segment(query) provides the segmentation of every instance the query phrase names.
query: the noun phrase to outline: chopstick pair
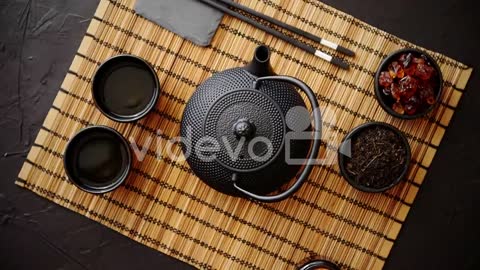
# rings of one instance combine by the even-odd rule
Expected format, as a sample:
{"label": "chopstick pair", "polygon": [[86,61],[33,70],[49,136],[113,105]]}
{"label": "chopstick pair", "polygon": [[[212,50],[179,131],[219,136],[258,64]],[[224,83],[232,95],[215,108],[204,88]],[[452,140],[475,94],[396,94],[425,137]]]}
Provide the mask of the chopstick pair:
{"label": "chopstick pair", "polygon": [[355,56],[354,52],[333,42],[321,38],[298,28],[287,24],[276,19],[239,4],[233,1],[225,0],[199,0],[202,2],[225,13],[237,18],[254,26],[270,34],[287,42],[312,54],[343,69],[349,69],[349,65],[340,58],[332,56],[317,49],[312,46],[303,43],[274,29],[262,24],[227,7],[228,6],[238,9],[266,21],[284,28],[292,32],[310,39],[319,43],[327,47],[349,56]]}

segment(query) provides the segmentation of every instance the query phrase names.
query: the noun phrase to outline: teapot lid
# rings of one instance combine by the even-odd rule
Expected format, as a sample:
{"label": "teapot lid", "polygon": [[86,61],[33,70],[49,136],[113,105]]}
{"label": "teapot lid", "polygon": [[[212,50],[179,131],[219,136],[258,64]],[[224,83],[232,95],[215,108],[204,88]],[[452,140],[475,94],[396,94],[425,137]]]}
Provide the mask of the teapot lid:
{"label": "teapot lid", "polygon": [[222,96],[210,107],[204,122],[204,135],[208,138],[213,138],[218,144],[218,151],[215,153],[217,162],[229,170],[236,172],[250,172],[258,170],[266,166],[275,159],[283,147],[286,128],[284,116],[280,107],[272,98],[261,91],[254,89],[239,89],[227,93]]}

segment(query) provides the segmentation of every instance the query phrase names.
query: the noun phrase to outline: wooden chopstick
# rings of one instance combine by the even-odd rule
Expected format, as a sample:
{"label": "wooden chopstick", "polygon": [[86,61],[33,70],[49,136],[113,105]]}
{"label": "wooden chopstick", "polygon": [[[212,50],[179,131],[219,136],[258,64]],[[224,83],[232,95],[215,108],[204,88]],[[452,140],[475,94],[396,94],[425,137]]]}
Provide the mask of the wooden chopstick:
{"label": "wooden chopstick", "polygon": [[239,13],[234,11],[223,5],[215,1],[211,0],[199,0],[202,2],[227,14],[237,18],[258,28],[272,35],[289,43],[310,53],[343,69],[349,70],[349,65],[341,59],[337,57],[332,56],[317,49],[309,45],[303,43],[280,32],[256,21]]}
{"label": "wooden chopstick", "polygon": [[299,35],[320,43],[322,45],[332,49],[349,56],[354,56],[355,53],[349,49],[335,43],[319,37],[296,27],[285,23],[281,21],[250,8],[232,1],[226,0],[216,0],[234,8],[238,9],[262,19],[268,22],[272,23],[288,30]]}

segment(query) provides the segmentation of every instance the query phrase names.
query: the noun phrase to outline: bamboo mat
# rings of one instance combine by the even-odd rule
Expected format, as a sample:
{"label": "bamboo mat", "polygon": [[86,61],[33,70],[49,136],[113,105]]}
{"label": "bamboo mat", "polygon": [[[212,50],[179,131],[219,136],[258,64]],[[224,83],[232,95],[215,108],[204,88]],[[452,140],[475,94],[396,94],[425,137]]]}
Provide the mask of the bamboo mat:
{"label": "bamboo mat", "polygon": [[[444,92],[440,106],[424,119],[405,121],[395,119],[385,113],[374,99],[373,76],[383,57],[397,49],[416,46],[375,28],[317,1],[257,0],[239,2],[261,12],[353,49],[358,55],[350,61],[351,71],[341,70],[259,30],[228,16],[224,17],[211,45],[206,48],[198,47],[135,14],[132,10],[135,1],[115,1],[102,0],[89,27],[63,83],[19,175],[17,184],[70,209],[101,223],[137,241],[202,269],[293,269],[301,260],[317,254],[336,262],[344,269],[381,269],[404,222],[447,128],[471,73],[471,68],[438,53],[430,52],[440,65],[445,79]],[[257,45],[264,43],[272,48],[272,65],[278,73],[294,76],[306,82],[316,91],[323,113],[328,112],[323,129],[325,143],[320,154],[334,164],[316,167],[303,187],[292,197],[279,203],[267,204],[223,195],[206,186],[194,176],[186,163],[171,160],[155,154],[155,145],[151,145],[143,162],[134,161],[132,171],[126,183],[114,192],[103,195],[92,195],[81,191],[67,181],[62,164],[62,155],[67,141],[78,131],[88,125],[100,124],[114,127],[127,138],[134,138],[139,145],[145,145],[148,137],[156,136],[156,129],[164,130],[158,140],[165,141],[179,135],[179,123],[186,102],[199,84],[214,73],[229,68],[244,65],[250,60]],[[335,143],[356,125],[372,120],[388,122],[405,132],[411,145],[413,161],[406,181],[384,194],[366,194],[353,189],[341,177],[335,161]],[[95,109],[90,92],[92,74],[103,60],[121,53],[130,53],[144,58],[156,68],[163,91],[155,110],[137,123],[123,124],[112,122]],[[180,149],[174,147],[173,151],[180,154]]]}

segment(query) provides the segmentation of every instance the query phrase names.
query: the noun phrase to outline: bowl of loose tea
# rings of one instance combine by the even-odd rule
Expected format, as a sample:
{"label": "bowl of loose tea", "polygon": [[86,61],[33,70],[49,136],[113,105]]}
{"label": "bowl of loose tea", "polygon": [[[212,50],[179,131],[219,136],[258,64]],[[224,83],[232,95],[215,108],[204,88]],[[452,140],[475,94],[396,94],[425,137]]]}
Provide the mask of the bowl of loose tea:
{"label": "bowl of loose tea", "polygon": [[378,102],[385,111],[396,117],[404,119],[413,119],[421,117],[430,112],[438,102],[441,96],[443,81],[441,71],[438,65],[431,56],[424,52],[416,49],[409,48],[400,50],[393,53],[384,59],[376,73],[375,80],[375,92]]}
{"label": "bowl of loose tea", "polygon": [[410,162],[411,155],[409,143],[401,131],[394,127],[388,124],[380,122],[369,122],[354,128],[344,139],[339,147],[338,156],[338,161],[341,173],[350,185],[362,191],[369,192],[382,192],[395,186],[404,178],[407,173]]}

